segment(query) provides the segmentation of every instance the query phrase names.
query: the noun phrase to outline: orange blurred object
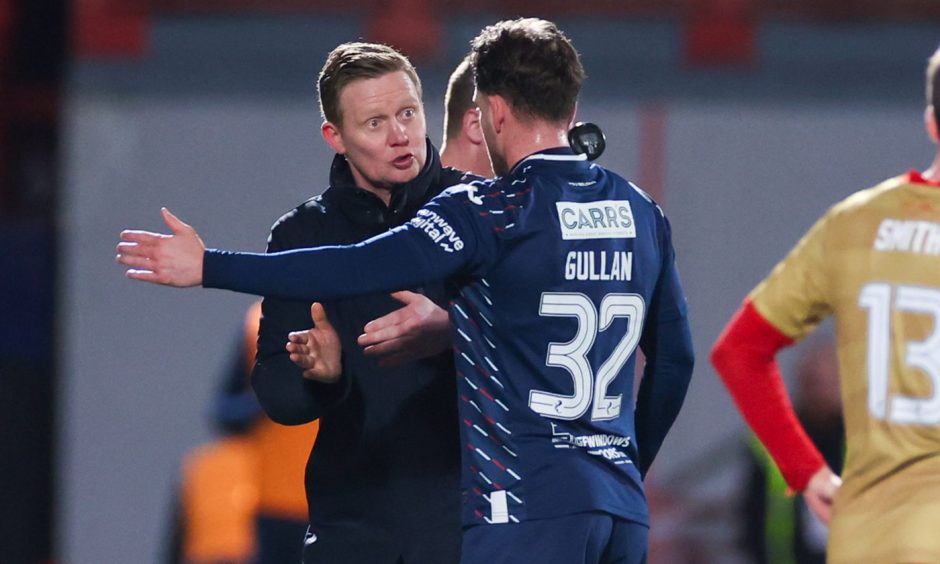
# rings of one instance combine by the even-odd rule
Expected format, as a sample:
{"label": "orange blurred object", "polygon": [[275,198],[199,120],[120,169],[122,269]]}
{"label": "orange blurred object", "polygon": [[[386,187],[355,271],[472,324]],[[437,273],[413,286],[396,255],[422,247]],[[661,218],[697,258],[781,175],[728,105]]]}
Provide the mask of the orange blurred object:
{"label": "orange blurred object", "polygon": [[255,553],[255,518],[259,500],[257,447],[250,438],[230,437],[196,448],[187,455],[183,464],[182,506],[185,529],[183,540],[183,560],[192,564],[223,562],[248,563]]}

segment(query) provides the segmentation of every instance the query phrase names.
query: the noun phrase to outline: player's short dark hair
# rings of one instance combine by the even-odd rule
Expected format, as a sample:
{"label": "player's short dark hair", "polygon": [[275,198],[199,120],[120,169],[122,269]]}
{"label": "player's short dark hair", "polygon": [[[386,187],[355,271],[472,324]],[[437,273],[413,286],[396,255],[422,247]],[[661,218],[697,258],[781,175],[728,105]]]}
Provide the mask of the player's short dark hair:
{"label": "player's short dark hair", "polygon": [[420,99],[422,95],[421,82],[413,65],[405,56],[393,48],[382,44],[360,42],[342,43],[330,52],[318,77],[318,90],[321,114],[324,119],[335,124],[340,124],[342,117],[339,105],[339,101],[342,90],[351,82],[362,79],[377,78],[392,72],[401,71],[405,72],[413,83]]}
{"label": "player's short dark hair", "polygon": [[477,90],[485,94],[502,96],[512,107],[514,111],[522,115],[554,122],[571,119],[585,74],[579,55],[569,40],[552,22],[535,18],[522,18],[514,20],[506,20],[484,28],[472,42],[471,60],[473,65]]}
{"label": "player's short dark hair", "polygon": [[449,78],[445,99],[445,133],[447,141],[459,135],[462,128],[462,118],[467,111],[475,107],[473,100],[474,84],[473,69],[468,56],[458,65]]}
{"label": "player's short dark hair", "polygon": [[933,106],[934,110],[934,115],[937,120],[938,126],[940,126],[940,48],[938,48],[929,59],[926,74],[926,92],[927,104]]}

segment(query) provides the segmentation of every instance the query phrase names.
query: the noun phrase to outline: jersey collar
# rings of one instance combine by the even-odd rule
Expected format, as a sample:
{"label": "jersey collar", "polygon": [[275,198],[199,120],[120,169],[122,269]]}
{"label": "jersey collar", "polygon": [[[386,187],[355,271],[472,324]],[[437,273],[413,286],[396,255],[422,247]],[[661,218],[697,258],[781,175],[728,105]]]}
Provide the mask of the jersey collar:
{"label": "jersey collar", "polygon": [[940,181],[935,181],[929,180],[924,178],[920,172],[916,170],[912,170],[908,172],[907,179],[908,183],[914,184],[925,185],[935,187],[940,187]]}
{"label": "jersey collar", "polygon": [[586,165],[588,162],[586,154],[577,154],[569,147],[558,147],[544,150],[531,154],[517,162],[510,171],[510,175],[514,174],[525,164],[532,164],[536,162],[577,163],[582,163]]}

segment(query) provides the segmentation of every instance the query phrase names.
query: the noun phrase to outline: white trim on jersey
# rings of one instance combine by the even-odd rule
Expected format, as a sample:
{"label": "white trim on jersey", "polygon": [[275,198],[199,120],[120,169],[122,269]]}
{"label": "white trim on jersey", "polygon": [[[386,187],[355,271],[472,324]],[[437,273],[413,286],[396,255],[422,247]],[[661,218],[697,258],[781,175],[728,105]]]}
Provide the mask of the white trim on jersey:
{"label": "white trim on jersey", "polygon": [[489,497],[491,512],[491,516],[489,522],[494,524],[507,523],[509,519],[508,505],[506,496],[507,492],[504,490],[496,490],[491,492]]}
{"label": "white trim on jersey", "polygon": [[515,165],[515,168],[529,160],[565,161],[587,161],[587,154],[566,155],[562,154],[547,154],[537,153],[527,157]]}
{"label": "white trim on jersey", "polygon": [[652,198],[643,190],[633,183],[634,182],[627,181],[628,185],[644,198],[647,202],[652,204],[653,202]]}

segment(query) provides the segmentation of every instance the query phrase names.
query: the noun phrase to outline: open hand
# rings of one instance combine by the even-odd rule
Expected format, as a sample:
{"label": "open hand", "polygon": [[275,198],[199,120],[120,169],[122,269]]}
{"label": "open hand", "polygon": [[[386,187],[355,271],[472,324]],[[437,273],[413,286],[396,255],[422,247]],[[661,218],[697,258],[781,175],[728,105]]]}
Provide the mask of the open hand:
{"label": "open hand", "polygon": [[125,274],[129,278],[164,285],[183,287],[196,286],[202,284],[203,258],[205,247],[197,232],[189,225],[181,221],[166,208],[161,208],[161,214],[165,223],[171,231],[170,235],[137,230],[126,230],[121,233],[121,240],[117,247],[116,262],[129,267]]}
{"label": "open hand", "polygon": [[358,344],[364,347],[364,354],[371,356],[382,356],[379,362],[380,366],[395,366],[437,354],[452,347],[452,333],[448,313],[424,295],[408,291],[400,291],[390,295],[405,305],[401,308],[366,324],[363,334],[358,337]]}
{"label": "open hand", "polygon": [[335,330],[329,321],[321,303],[314,303],[311,307],[311,316],[315,325],[311,329],[289,333],[289,341],[286,346],[291,361],[302,369],[304,378],[324,383],[333,383],[339,379],[342,369],[340,340]]}

